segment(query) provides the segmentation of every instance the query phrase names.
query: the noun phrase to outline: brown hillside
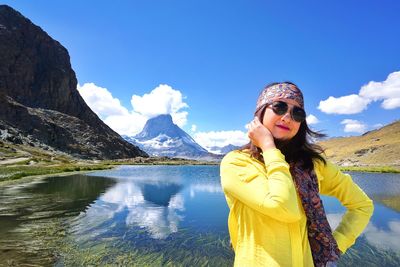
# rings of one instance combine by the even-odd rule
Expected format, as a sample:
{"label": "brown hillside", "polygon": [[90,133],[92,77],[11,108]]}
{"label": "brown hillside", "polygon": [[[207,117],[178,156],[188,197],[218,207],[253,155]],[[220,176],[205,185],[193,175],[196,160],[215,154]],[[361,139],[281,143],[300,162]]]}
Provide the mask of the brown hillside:
{"label": "brown hillside", "polygon": [[391,166],[396,168],[400,168],[400,121],[396,121],[377,130],[371,131],[366,133],[361,136],[334,138],[319,142],[319,144],[325,149],[326,156],[332,161],[341,166]]}

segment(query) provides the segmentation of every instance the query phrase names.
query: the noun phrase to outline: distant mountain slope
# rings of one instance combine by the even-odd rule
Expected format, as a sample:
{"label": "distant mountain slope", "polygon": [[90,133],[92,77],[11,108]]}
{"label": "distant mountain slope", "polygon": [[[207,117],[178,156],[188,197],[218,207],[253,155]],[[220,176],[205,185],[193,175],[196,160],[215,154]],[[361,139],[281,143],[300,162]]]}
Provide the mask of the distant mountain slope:
{"label": "distant mountain slope", "polygon": [[344,166],[389,166],[400,167],[400,121],[396,121],[379,129],[368,132],[360,136],[350,137],[334,138],[318,143],[326,149],[325,153],[329,159],[338,164]]}
{"label": "distant mountain slope", "polygon": [[7,5],[0,5],[0,128],[1,132],[0,137],[22,143],[41,144],[79,157],[104,159],[127,158],[138,156],[147,156],[147,154],[124,140],[101,120],[87,105],[77,90],[77,79],[71,66],[68,52],[60,43],[53,39],[39,27]]}
{"label": "distant mountain slope", "polygon": [[138,146],[151,155],[158,156],[176,157],[192,159],[198,159],[209,160],[218,159],[219,157],[209,152],[194,141],[193,138],[175,124],[173,123],[171,115],[165,114],[149,119],[140,133],[133,137],[125,136],[124,139]]}
{"label": "distant mountain slope", "polygon": [[209,151],[213,153],[219,154],[223,154],[224,155],[234,150],[236,150],[240,148],[242,146],[237,146],[230,144],[227,145],[222,147],[215,146],[211,147],[209,147]]}

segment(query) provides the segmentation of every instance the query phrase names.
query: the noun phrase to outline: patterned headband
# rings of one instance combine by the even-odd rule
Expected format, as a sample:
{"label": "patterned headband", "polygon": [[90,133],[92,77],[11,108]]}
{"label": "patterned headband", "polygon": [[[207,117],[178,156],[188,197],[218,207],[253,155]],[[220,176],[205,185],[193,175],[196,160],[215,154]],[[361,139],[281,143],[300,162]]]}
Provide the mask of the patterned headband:
{"label": "patterned headband", "polygon": [[297,102],[300,106],[300,107],[304,108],[304,104],[303,95],[299,88],[296,86],[292,84],[288,83],[279,83],[274,85],[264,88],[257,100],[256,110],[257,110],[262,106],[265,104],[271,104],[274,100],[281,99],[291,99]]}

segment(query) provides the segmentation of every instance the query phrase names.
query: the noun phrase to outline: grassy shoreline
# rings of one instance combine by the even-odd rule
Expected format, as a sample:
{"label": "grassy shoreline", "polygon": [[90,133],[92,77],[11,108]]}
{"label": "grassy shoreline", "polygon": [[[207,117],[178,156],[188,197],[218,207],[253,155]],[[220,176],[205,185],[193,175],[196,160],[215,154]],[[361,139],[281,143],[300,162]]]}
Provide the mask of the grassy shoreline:
{"label": "grassy shoreline", "polygon": [[[16,166],[0,166],[0,186],[23,182],[28,182],[38,178],[49,176],[61,176],[79,173],[85,173],[100,170],[111,169],[121,165],[217,165],[220,163],[196,162],[188,161],[177,159],[179,160],[174,160],[162,161],[156,159],[143,162],[139,160],[140,161],[106,161],[99,164],[82,165],[81,163],[58,166],[30,166],[26,165]],[[400,170],[389,166],[344,166],[339,168],[343,171],[369,172],[386,173],[400,173]]]}
{"label": "grassy shoreline", "polygon": [[53,176],[69,175],[79,173],[85,173],[100,170],[111,169],[121,165],[218,165],[220,162],[211,162],[169,158],[142,158],[138,157],[138,158],[115,160],[91,161],[79,161],[59,164],[55,164],[51,162],[41,162],[38,164],[30,165],[31,160],[27,160],[13,164],[6,164],[0,165],[0,186],[13,184],[23,182],[28,182],[38,178],[55,175]]}
{"label": "grassy shoreline", "polygon": [[367,172],[386,173],[400,173],[400,169],[390,166],[340,166],[340,170],[343,171],[348,171]]}
{"label": "grassy shoreline", "polygon": [[[46,150],[36,147],[8,143],[0,140],[0,185],[4,185],[8,181],[18,181],[25,177],[36,177],[46,175],[66,175],[76,173],[88,172],[98,170],[110,169],[120,165],[220,165],[219,161],[201,161],[178,158],[158,157],[147,157],[149,158],[140,157],[124,159],[108,160],[87,160],[77,158],[59,151],[51,150]],[[400,166],[394,166],[390,165],[386,166],[369,166],[366,164],[362,166],[340,166],[342,171],[374,172],[383,173],[400,173]]]}
{"label": "grassy shoreline", "polygon": [[85,173],[98,170],[110,169],[114,166],[104,165],[80,166],[71,164],[67,166],[10,166],[12,167],[2,166],[0,168],[0,186],[4,185],[8,185],[23,182],[29,182],[33,180],[48,176],[59,176],[70,175],[78,173]]}

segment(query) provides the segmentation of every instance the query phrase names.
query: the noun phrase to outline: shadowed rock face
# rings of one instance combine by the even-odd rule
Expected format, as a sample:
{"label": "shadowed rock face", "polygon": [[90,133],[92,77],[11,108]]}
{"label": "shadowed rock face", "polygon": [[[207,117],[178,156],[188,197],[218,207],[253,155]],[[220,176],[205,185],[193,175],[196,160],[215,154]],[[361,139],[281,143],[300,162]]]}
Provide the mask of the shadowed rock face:
{"label": "shadowed rock face", "polygon": [[[96,114],[89,108],[77,90],[77,80],[74,72],[71,67],[68,51],[39,27],[8,6],[0,4],[0,121],[3,121],[3,128],[7,128],[4,123],[21,130],[21,133],[64,152],[73,153],[77,156],[89,158],[123,158],[139,156],[147,156],[147,154],[124,140],[115,132],[100,120]],[[84,134],[88,138],[81,138]]]}

